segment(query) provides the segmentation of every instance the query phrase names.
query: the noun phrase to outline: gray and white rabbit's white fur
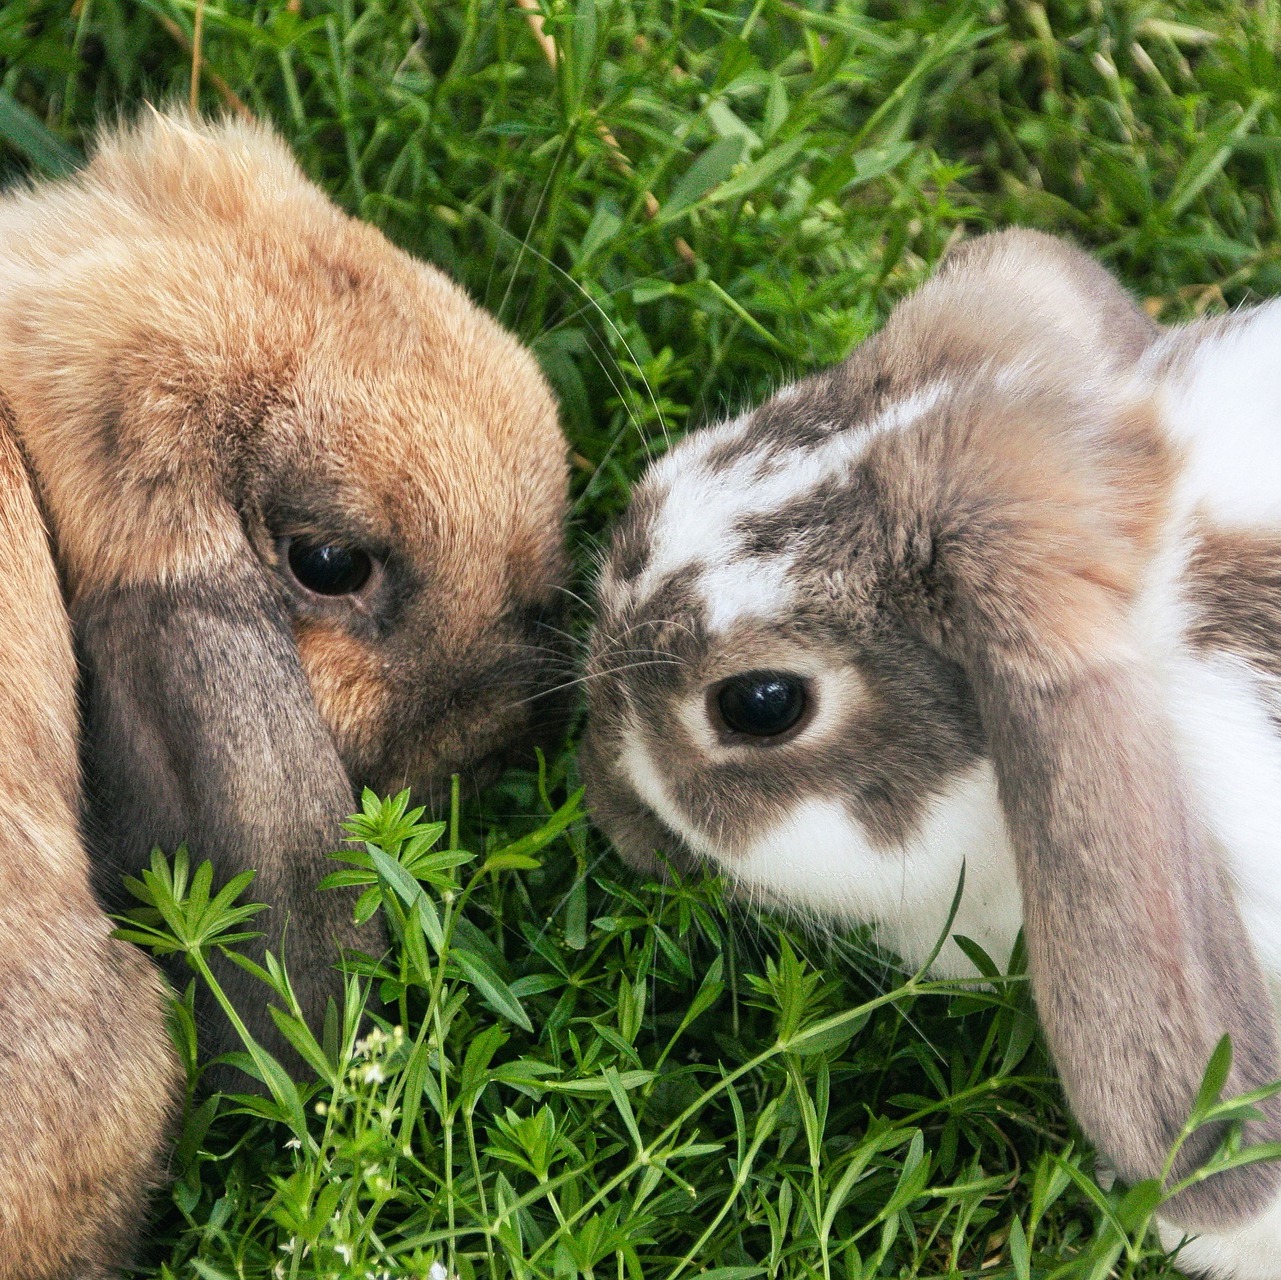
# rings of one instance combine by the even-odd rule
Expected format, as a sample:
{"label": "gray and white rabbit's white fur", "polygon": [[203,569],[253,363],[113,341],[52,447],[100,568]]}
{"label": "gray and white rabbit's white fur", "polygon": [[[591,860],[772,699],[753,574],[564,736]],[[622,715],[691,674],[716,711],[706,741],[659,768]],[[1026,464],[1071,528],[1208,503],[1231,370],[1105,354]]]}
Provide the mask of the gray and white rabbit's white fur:
{"label": "gray and white rabbit's white fur", "polygon": [[[1130,1181],[1159,1174],[1221,1035],[1233,1036],[1232,1094],[1281,1078],[1273,987],[1281,971],[1281,302],[1161,334],[1100,266],[1068,244],[1017,230],[966,243],[841,366],[787,387],[757,409],[693,435],[653,466],[638,487],[599,582],[583,765],[594,815],[628,858],[643,863],[657,849],[720,869],[749,896],[878,923],[883,939],[910,963],[926,959],[944,925],[963,864],[966,889],[953,927],[1003,962],[1023,925],[1039,1011],[1071,1104],[1085,1131]],[[1189,1270],[1234,1280],[1272,1280],[1281,1273],[1281,1165],[1260,1163],[1210,1177],[1163,1207],[1163,1233]],[[1281,1138],[1281,1108],[1271,1101],[1243,1135],[1247,1141]],[[1187,1145],[1176,1174],[1204,1161],[1223,1134],[1210,1128]],[[935,964],[940,973],[973,972],[952,942]]]}

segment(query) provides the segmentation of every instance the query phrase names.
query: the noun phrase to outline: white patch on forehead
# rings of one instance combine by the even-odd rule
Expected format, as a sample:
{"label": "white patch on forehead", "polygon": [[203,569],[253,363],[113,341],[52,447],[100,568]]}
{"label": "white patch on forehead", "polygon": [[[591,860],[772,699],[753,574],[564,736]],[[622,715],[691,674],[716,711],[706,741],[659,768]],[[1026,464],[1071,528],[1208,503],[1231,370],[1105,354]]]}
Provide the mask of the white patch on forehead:
{"label": "white patch on forehead", "polygon": [[[646,600],[672,574],[699,563],[708,567],[697,587],[709,611],[731,621],[749,614],[772,616],[786,608],[786,602],[769,594],[772,589],[782,591],[790,564],[768,568],[776,558],[741,558],[739,524],[772,514],[840,475],[859,460],[874,437],[910,426],[933,408],[949,390],[949,384],[940,381],[888,407],[870,421],[847,430],[836,428],[818,444],[771,453],[766,443],[715,469],[707,464],[707,456],[715,447],[731,443],[741,436],[751,418],[744,418],[696,433],[654,467],[645,483],[664,490],[662,506],[654,525],[650,558],[634,588],[633,599]],[[718,611],[714,592],[723,586],[733,593],[733,601]],[[743,575],[727,574],[729,568],[743,567]]]}
{"label": "white patch on forehead", "polygon": [[697,589],[705,604],[708,629],[720,634],[745,617],[757,618],[782,617],[790,609],[794,593],[788,578],[795,561],[789,554],[765,558],[755,557],[710,568],[700,576]]}
{"label": "white patch on forehead", "polygon": [[644,482],[647,487],[654,485],[660,488],[669,486],[685,472],[702,466],[708,454],[717,448],[731,443],[741,435],[751,420],[751,414],[742,414],[724,422],[702,428],[683,438],[679,444],[653,463],[647,471]]}
{"label": "white patch on forehead", "polygon": [[[966,873],[965,892],[951,931],[975,939],[1000,966],[1007,961],[1023,917],[1012,853],[1008,846],[992,768],[985,761],[957,781],[933,801],[919,830],[900,850],[875,847],[838,797],[802,800],[784,819],[742,851],[722,851],[715,860],[735,881],[776,904],[794,904],[817,911],[825,917],[878,925],[878,935],[912,967],[925,962],[945,926],[963,865]],[[950,939],[934,962],[933,972],[951,976],[973,976],[974,967]]]}

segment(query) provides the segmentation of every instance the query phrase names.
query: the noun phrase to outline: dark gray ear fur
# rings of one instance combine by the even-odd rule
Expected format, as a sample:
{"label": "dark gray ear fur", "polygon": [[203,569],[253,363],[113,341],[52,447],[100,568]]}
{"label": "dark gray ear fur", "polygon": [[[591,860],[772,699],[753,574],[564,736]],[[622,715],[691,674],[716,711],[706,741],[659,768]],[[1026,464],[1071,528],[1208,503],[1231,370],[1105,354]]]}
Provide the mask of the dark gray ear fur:
{"label": "dark gray ear fur", "polygon": [[[339,946],[379,951],[383,942],[376,924],[354,929],[352,894],[315,887],[337,865],[324,856],[341,845],[340,822],[354,809],[353,792],[328,730],[314,705],[282,604],[255,565],[212,579],[191,580],[170,586],[124,586],[83,597],[72,610],[83,673],[85,722],[83,756],[89,800],[86,828],[106,895],[125,873],[137,874],[157,844],[168,853],[185,841],[195,861],[212,860],[218,883],[250,867],[259,873],[247,895],[270,906],[254,923],[268,935],[250,953],[283,948],[299,1002],[317,1030],[330,995],[340,999]],[[266,1010],[266,988],[228,962],[214,968],[253,1033],[276,1053],[285,1046]],[[202,1046],[208,1053],[240,1048],[233,1031],[211,1000],[201,1008],[209,1035]]]}

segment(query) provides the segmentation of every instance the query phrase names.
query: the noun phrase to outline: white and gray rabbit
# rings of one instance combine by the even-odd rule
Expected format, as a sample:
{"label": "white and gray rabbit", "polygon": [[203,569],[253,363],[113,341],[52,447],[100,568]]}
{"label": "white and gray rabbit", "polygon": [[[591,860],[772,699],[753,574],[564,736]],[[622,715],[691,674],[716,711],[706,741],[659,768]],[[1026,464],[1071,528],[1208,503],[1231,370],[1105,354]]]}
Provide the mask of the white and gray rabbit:
{"label": "white and gray rabbit", "polygon": [[[1187,1115],[1216,1042],[1233,1037],[1232,1094],[1281,1078],[1273,984],[1281,973],[1281,301],[1161,335],[1106,272],[1074,247],[1017,229],[968,242],[841,366],[787,387],[751,413],[693,434],[649,470],[619,528],[599,584],[583,767],[593,814],[627,858],[643,863],[657,850],[723,871],[747,896],[878,924],[884,940],[910,963],[927,959],[945,923],[963,865],[966,889],[953,927],[1004,962],[1021,925],[1044,1031],[1080,1124],[1129,1181],[1156,1176]],[[1163,1233],[1192,1271],[1239,1280],[1281,1276],[1281,1164],[1256,1164],[1209,1177],[1163,1207]],[[1222,1134],[1209,1128],[1187,1145],[1176,1173],[1205,1161]],[[1281,1138],[1281,1108],[1270,1102],[1245,1139]],[[939,973],[973,972],[951,941],[934,965]]]}

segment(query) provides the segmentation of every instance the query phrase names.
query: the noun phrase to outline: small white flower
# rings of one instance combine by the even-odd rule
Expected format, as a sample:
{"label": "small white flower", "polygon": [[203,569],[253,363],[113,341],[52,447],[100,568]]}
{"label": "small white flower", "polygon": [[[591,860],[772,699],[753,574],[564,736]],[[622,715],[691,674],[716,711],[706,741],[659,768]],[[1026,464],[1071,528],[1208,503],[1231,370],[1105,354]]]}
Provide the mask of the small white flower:
{"label": "small white flower", "polygon": [[450,1280],[447,1270],[443,1264],[439,1262],[433,1262],[429,1270],[427,1280]]}
{"label": "small white flower", "polygon": [[286,1141],[284,1144],[285,1149],[289,1149],[296,1150],[301,1148],[301,1140],[297,1136]]}
{"label": "small white flower", "polygon": [[294,1254],[296,1247],[296,1238],[291,1238],[287,1241],[281,1243],[279,1247],[281,1251],[287,1254]]}
{"label": "small white flower", "polygon": [[388,1041],[388,1037],[381,1029],[375,1028],[364,1038],[356,1042],[354,1049],[356,1055],[361,1057],[370,1056],[384,1048]]}
{"label": "small white flower", "polygon": [[335,1252],[342,1258],[344,1262],[350,1263],[352,1257],[353,1249],[351,1245],[347,1243],[339,1243],[334,1246]]}
{"label": "small white flower", "polygon": [[382,1065],[374,1060],[363,1065],[360,1069],[360,1079],[367,1084],[377,1084],[386,1080]]}

